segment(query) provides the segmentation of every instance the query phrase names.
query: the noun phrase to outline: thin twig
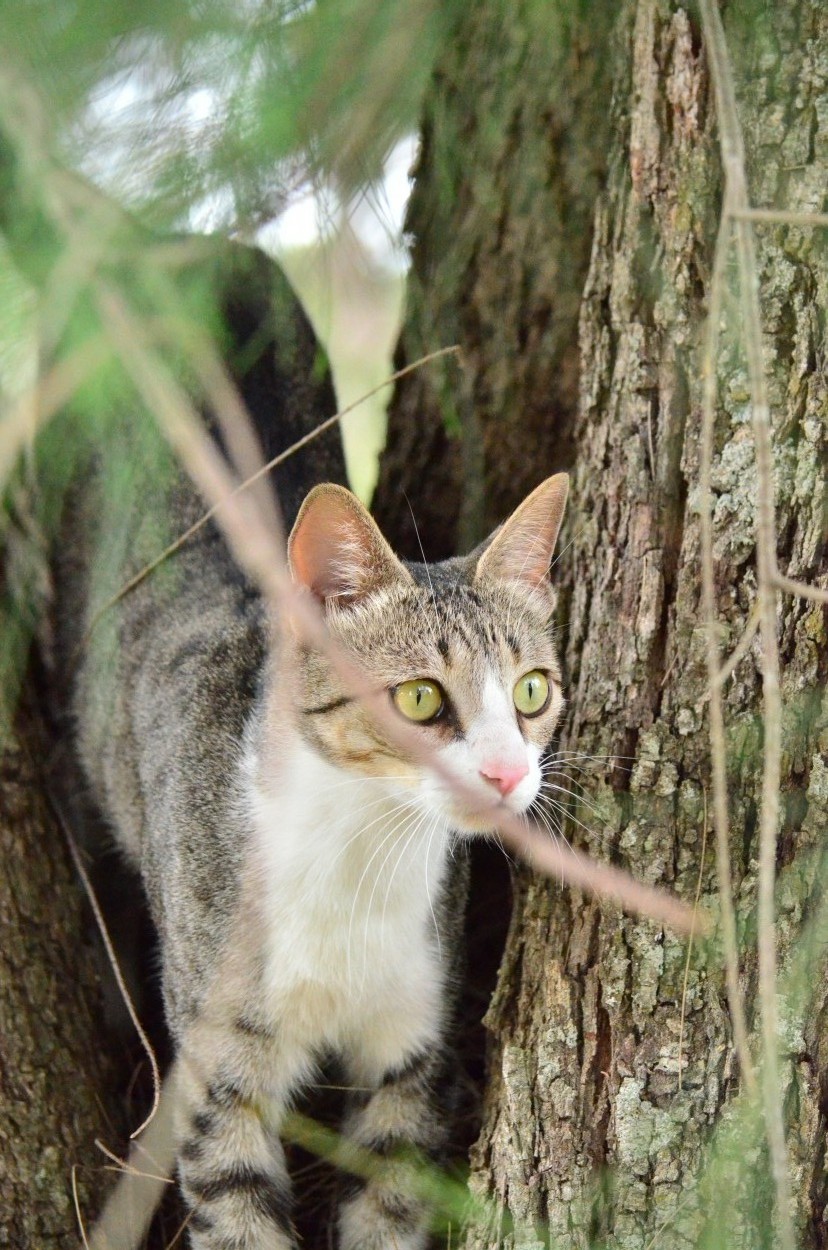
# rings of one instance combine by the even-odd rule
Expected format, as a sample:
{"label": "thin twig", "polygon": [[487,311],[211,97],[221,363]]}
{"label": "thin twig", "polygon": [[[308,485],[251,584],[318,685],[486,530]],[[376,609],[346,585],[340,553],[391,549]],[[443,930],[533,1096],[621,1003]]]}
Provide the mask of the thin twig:
{"label": "thin twig", "polygon": [[[446,355],[460,353],[459,345],[452,345],[437,350],[422,357],[397,371],[334,415],[326,419],[312,430],[262,466],[234,488],[233,494],[237,494],[247,489],[289,458],[335,425],[356,408],[383,389],[418,369]],[[192,525],[130,579],[108,600],[96,610],[78,646],[79,653],[85,647],[102,617],[146,579],[150,574],[184,545],[205,525],[213,518],[221,505],[215,503]]]}
{"label": "thin twig", "polygon": [[78,1164],[72,1164],[71,1171],[71,1183],[73,1198],[77,1221],[85,1250],[90,1250],[89,1244],[82,1215],[77,1186],[77,1176]]}
{"label": "thin twig", "polygon": [[104,918],[73,834],[58,804],[52,798],[48,786],[46,790],[52,807],[61,826],[77,873],[81,880],[103,942],[107,956],[120,993],[150,1065],[153,1084],[153,1099],[150,1111],[144,1121],[130,1136],[134,1139],[146,1128],[156,1113],[160,1098],[161,1082],[158,1064],[152,1047],[139,1019],[124,979]]}
{"label": "thin twig", "polygon": [[754,602],[747,621],[735,647],[716,674],[714,681],[718,687],[722,687],[733,673],[749,650],[759,625],[759,611],[758,604]]}
{"label": "thin twig", "polygon": [[172,1239],[166,1245],[165,1250],[174,1250],[174,1248],[179,1242],[189,1225],[197,1208],[197,1204],[194,1204],[186,1214],[173,1235]]}
{"label": "thin twig", "polygon": [[730,215],[735,219],[764,224],[785,224],[804,227],[828,227],[828,214],[774,209],[748,207],[740,208],[734,207]]}
{"label": "thin twig", "polygon": [[757,471],[757,592],[763,660],[764,748],[759,843],[757,942],[762,1029],[762,1083],[764,1114],[775,1189],[776,1222],[782,1250],[794,1250],[795,1238],[791,1209],[791,1192],[779,1070],[776,988],[775,874],[781,764],[781,708],[778,643],[776,633],[776,541],[771,430],[763,357],[755,240],[751,220],[734,215],[749,209],[743,144],[727,47],[716,0],[700,0],[704,35],[716,97],[721,153],[726,185],[724,216],[733,216],[740,273],[739,284],[748,370]]}
{"label": "thin twig", "polygon": [[[159,1110],[142,1140],[132,1142],[129,1165],[110,1194],[91,1234],[91,1250],[138,1250],[174,1171],[177,1141],[175,1118],[181,1096],[178,1083],[181,1066],[176,1061],[167,1075],[162,1089]],[[147,1158],[155,1171],[148,1172],[138,1161]]]}
{"label": "thin twig", "polygon": [[[686,957],[683,980],[680,1013],[680,1027],[678,1049],[678,1087],[681,1092],[683,1087],[682,1076],[683,1043],[686,1014],[686,1000],[690,966],[693,944],[693,934],[688,937]],[[707,792],[703,789],[703,833],[698,875],[694,901],[694,913],[698,908],[702,883],[706,848],[708,819]]]}
{"label": "thin twig", "polygon": [[774,577],[774,585],[783,592],[802,597],[824,604],[828,603],[828,589],[818,587],[792,579],[782,574],[777,570]]}
{"label": "thin twig", "polygon": [[159,1182],[168,1185],[173,1183],[171,1178],[162,1176],[137,1168],[131,1161],[123,1160],[113,1151],[106,1146],[100,1139],[96,1138],[94,1144],[115,1166],[112,1170]]}
{"label": "thin twig", "polygon": [[655,1231],[652,1237],[644,1246],[644,1250],[653,1250],[656,1245],[668,1228],[675,1223],[678,1215],[690,1205],[693,1201],[698,1199],[698,1195],[695,1190],[691,1190],[680,1203],[678,1203],[673,1212],[668,1216],[664,1220]]}
{"label": "thin twig", "polygon": [[751,1094],[755,1092],[756,1082],[749,1046],[745,1010],[739,980],[739,956],[735,913],[732,895],[732,878],[729,842],[729,819],[726,766],[726,744],[721,685],[717,680],[720,669],[717,629],[713,555],[711,479],[719,334],[730,223],[724,216],[720,223],[715,249],[703,354],[702,430],[700,456],[700,517],[703,607],[706,630],[712,789],[714,826],[716,835],[716,860],[727,993],[735,1046],[745,1086]]}

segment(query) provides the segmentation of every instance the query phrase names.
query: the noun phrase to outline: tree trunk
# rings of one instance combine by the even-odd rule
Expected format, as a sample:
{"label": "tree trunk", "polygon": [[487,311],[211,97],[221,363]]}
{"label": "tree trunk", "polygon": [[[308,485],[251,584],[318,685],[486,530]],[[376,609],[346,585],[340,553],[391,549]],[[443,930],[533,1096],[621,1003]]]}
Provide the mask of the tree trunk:
{"label": "tree trunk", "polygon": [[[75,875],[60,828],[40,789],[43,778],[33,762],[45,758],[43,737],[32,720],[20,718],[17,737],[5,743],[0,762],[0,1078],[0,1246],[23,1250],[81,1244],[73,1202],[73,1172],[81,1208],[87,1220],[110,1180],[104,1157],[94,1147],[94,1136],[106,1137],[111,1129],[113,1071],[101,1030],[101,991]],[[115,1145],[119,1142],[123,1125],[118,1123]]]}
{"label": "tree trunk", "polygon": [[458,27],[448,41],[425,107],[421,150],[407,223],[414,240],[413,266],[408,285],[408,313],[397,355],[405,361],[455,342],[461,346],[462,361],[429,366],[409,376],[395,394],[374,511],[403,554],[422,559],[411,513],[398,505],[400,480],[411,498],[422,544],[432,560],[482,539],[543,475],[572,462],[571,425],[577,406],[577,323],[579,302],[589,258],[592,207],[605,164],[608,23],[601,6],[492,0],[459,7]]}
{"label": "tree trunk", "polygon": [[[569,838],[692,901],[699,881],[703,906],[718,915],[711,816],[705,651],[700,582],[699,489],[701,345],[721,187],[714,103],[698,27],[688,10],[664,0],[629,0],[617,10],[611,92],[597,102],[609,118],[608,179],[595,204],[589,272],[582,291],[578,263],[557,273],[548,298],[551,324],[566,325],[573,302],[580,305],[580,389],[574,426],[574,494],[560,567],[570,708],[563,746],[583,753],[585,798],[566,827]],[[487,1210],[468,1247],[559,1236],[561,1246],[644,1247],[654,1243],[752,1247],[772,1244],[771,1183],[760,1129],[744,1105],[732,1043],[719,936],[691,948],[669,931],[521,871],[509,940],[490,1012],[491,1052],[484,1127],[473,1154],[474,1190],[511,1213],[516,1232]],[[532,405],[525,388],[551,389],[549,338],[521,333],[532,322],[534,293],[560,240],[547,208],[566,188],[559,155],[584,143],[584,116],[550,128],[548,111],[523,108],[530,75],[513,49],[525,30],[523,13],[493,4],[473,6],[467,19],[487,53],[475,61],[471,36],[434,83],[411,226],[416,230],[414,305],[403,341],[407,352],[426,324],[444,341],[456,325],[468,370],[460,402],[476,403],[469,472],[482,446],[486,500],[498,515],[559,463],[554,451],[567,404]],[[828,644],[822,607],[786,595],[778,605],[784,708],[778,916],[784,1090],[798,1231],[805,1246],[825,1246],[826,982],[818,855],[828,800]],[[758,227],[765,354],[772,401],[780,568],[825,586],[826,308],[828,271],[824,238],[815,230],[775,225]],[[810,211],[823,209],[828,131],[825,98],[828,22],[820,2],[742,5],[725,19],[749,155],[748,177],[754,204]],[[722,352],[713,472],[717,610],[725,652],[734,649],[755,601],[755,465],[739,318],[728,306]],[[760,650],[755,640],[725,686],[733,878],[750,1024],[755,1027],[755,899],[762,740]],[[484,122],[494,82],[505,116],[521,117],[519,141],[481,160],[476,137]],[[423,463],[397,442],[388,453],[385,476],[419,500],[424,494]],[[563,59],[548,33],[534,30],[532,61]],[[410,392],[397,397],[391,430],[411,414]],[[446,186],[447,148],[465,181]],[[549,195],[512,195],[532,181]],[[517,266],[534,279],[511,282]]]}

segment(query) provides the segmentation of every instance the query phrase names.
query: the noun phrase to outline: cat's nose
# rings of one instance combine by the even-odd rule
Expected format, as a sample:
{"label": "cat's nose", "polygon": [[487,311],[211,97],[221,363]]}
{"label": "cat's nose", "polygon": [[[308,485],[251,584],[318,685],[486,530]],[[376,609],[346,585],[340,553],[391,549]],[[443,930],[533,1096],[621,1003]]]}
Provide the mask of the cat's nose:
{"label": "cat's nose", "polygon": [[484,765],[480,770],[480,775],[486,780],[494,784],[500,793],[504,797],[511,793],[519,783],[529,772],[528,762],[517,765],[511,765],[503,763],[494,762]]}

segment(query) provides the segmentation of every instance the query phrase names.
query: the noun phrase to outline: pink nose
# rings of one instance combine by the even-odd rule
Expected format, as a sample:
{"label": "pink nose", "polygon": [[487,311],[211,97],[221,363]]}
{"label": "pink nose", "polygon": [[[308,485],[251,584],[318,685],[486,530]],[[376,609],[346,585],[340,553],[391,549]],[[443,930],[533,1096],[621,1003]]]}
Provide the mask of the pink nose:
{"label": "pink nose", "polygon": [[483,766],[480,770],[480,775],[495,785],[504,798],[511,793],[519,783],[529,772],[528,762],[513,766],[500,763],[492,763]]}

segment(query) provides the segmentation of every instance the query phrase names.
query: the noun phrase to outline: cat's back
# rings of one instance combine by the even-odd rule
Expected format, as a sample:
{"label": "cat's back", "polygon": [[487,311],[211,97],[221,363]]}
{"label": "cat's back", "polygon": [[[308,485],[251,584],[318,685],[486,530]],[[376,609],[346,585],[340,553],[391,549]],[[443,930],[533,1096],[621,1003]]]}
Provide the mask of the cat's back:
{"label": "cat's back", "polygon": [[[54,630],[58,678],[94,798],[115,831],[118,842],[140,863],[157,920],[164,905],[160,896],[185,888],[208,908],[233,874],[221,860],[239,853],[228,827],[233,817],[232,783],[244,728],[253,706],[266,651],[265,625],[258,593],[239,571],[217,527],[211,521],[121,598],[121,589],[204,514],[205,506],[176,461],[149,412],[116,396],[103,439],[88,450],[67,493],[55,562]],[[334,391],[315,335],[282,273],[261,252],[222,241],[202,241],[186,282],[210,293],[205,317],[217,337],[224,362],[244,401],[265,460],[280,454],[335,411]],[[316,481],[345,479],[339,431],[333,429],[279,467],[274,475],[286,524],[290,524],[302,498]],[[204,415],[221,445],[223,435],[208,410]]]}

